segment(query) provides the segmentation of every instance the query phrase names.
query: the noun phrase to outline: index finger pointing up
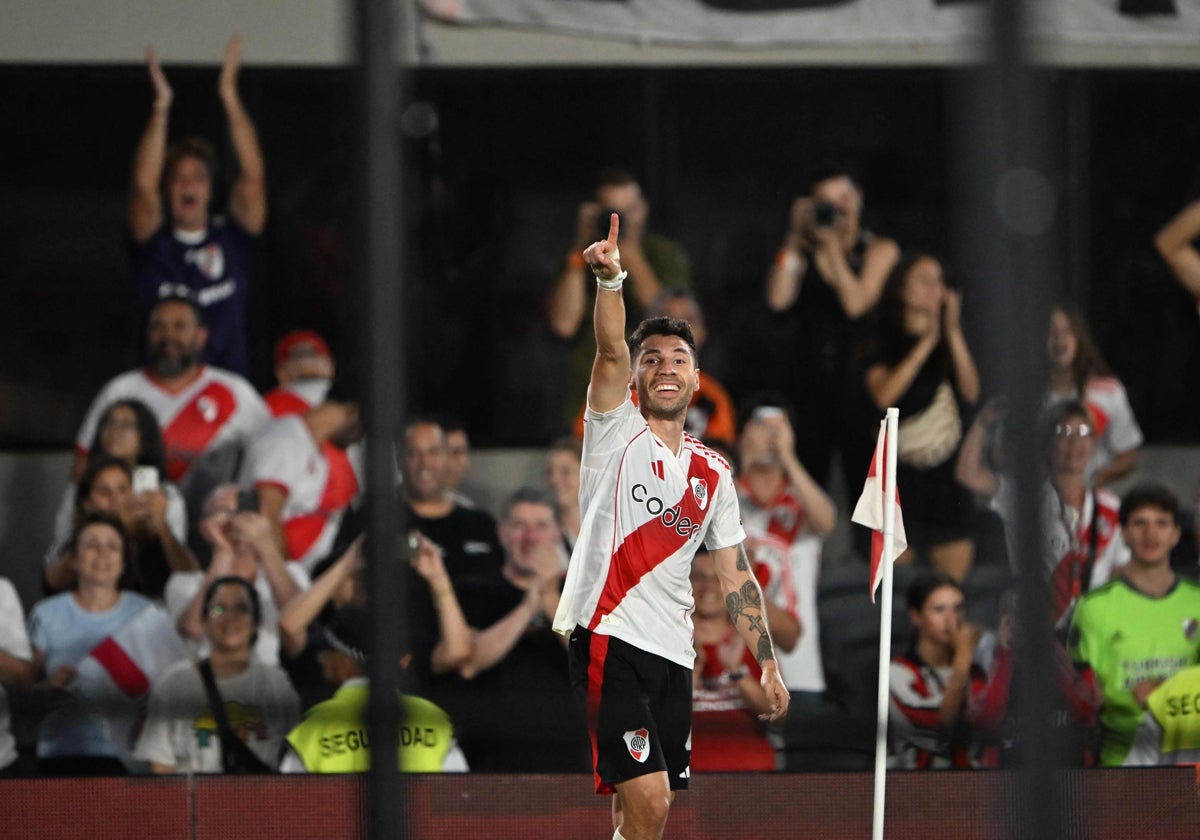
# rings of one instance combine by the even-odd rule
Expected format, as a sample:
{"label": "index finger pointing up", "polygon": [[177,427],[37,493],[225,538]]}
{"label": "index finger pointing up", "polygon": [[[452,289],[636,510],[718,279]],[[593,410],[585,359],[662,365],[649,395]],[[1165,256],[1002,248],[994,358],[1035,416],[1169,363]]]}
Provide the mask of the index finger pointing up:
{"label": "index finger pointing up", "polygon": [[610,216],[610,226],[607,238],[609,245],[616,248],[619,231],[619,217],[618,213],[614,212]]}

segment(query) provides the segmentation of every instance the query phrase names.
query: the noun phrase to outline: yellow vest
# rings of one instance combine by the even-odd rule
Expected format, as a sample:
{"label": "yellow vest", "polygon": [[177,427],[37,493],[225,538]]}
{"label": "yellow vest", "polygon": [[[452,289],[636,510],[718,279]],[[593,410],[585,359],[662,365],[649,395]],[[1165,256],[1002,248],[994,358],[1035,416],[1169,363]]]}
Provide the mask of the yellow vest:
{"label": "yellow vest", "polygon": [[[306,712],[303,719],[287,736],[287,740],[310,773],[364,773],[371,767],[366,722],[369,688],[366,683],[357,681],[350,685],[342,685],[331,699],[317,704]],[[399,734],[398,765],[401,772],[418,773],[442,772],[445,758],[453,743],[453,727],[447,714],[439,707],[423,698],[405,695],[401,699],[404,717]]]}
{"label": "yellow vest", "polygon": [[1148,709],[1162,729],[1161,753],[1165,756],[1187,751],[1200,750],[1200,666],[1192,666],[1179,671],[1155,690],[1149,697],[1147,703]]}

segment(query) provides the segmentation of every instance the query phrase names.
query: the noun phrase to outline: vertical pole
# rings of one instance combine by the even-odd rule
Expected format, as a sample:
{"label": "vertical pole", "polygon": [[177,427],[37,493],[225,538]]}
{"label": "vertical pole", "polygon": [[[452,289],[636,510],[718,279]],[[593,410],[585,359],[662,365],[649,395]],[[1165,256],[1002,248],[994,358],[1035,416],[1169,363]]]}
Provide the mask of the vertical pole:
{"label": "vertical pole", "polygon": [[396,749],[400,719],[398,662],[408,643],[397,605],[407,603],[395,546],[401,530],[395,490],[394,438],[401,426],[405,366],[399,339],[403,332],[402,163],[398,129],[402,103],[401,72],[396,60],[397,26],[395,0],[357,0],[356,36],[359,53],[356,167],[357,322],[366,328],[357,349],[365,382],[363,409],[368,437],[366,495],[368,521],[365,547],[373,652],[368,665],[371,688],[367,730],[374,754],[368,779],[368,829],[370,838],[409,838],[405,783],[397,768]]}
{"label": "vertical pole", "polygon": [[880,619],[876,741],[872,832],[872,840],[883,840],[886,794],[886,765],[888,714],[890,702],[890,660],[894,571],[891,559],[895,536],[898,409],[890,406],[886,412],[885,451],[883,523],[883,533],[881,559],[882,569]]}

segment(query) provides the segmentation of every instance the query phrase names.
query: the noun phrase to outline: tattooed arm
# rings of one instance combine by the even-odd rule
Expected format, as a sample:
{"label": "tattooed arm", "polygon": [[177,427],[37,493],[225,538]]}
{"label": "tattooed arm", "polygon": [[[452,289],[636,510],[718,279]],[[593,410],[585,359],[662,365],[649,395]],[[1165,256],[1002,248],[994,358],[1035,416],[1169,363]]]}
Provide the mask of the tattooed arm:
{"label": "tattooed arm", "polygon": [[720,578],[727,608],[737,630],[755,656],[762,669],[761,684],[770,703],[770,712],[759,716],[764,720],[778,720],[786,715],[790,698],[779,672],[768,627],[761,590],[753,574],[744,544],[711,551]]}

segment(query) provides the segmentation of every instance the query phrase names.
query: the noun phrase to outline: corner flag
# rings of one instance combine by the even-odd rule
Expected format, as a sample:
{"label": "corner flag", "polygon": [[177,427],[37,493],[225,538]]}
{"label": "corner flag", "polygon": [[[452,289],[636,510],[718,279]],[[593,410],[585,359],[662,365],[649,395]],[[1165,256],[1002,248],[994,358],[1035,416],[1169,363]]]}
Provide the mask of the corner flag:
{"label": "corner flag", "polygon": [[[891,462],[891,474],[888,476],[888,448],[887,423],[884,419],[880,424],[879,436],[862,494],[858,500],[851,520],[872,529],[870,568],[870,591],[872,603],[882,580],[883,567],[881,561],[884,547],[885,507],[891,503],[895,512],[892,547],[887,562],[892,562],[907,549],[907,541],[901,514],[899,497],[895,481],[894,457]],[[890,499],[885,496],[886,488],[891,488]],[[885,474],[889,480],[884,481]]]}

